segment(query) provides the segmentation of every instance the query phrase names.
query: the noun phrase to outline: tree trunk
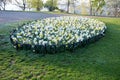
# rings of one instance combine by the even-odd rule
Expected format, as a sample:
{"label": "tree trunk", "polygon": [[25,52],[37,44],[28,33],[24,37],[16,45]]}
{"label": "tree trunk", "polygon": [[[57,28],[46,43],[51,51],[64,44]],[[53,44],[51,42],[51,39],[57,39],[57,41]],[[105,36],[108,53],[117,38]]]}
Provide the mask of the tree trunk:
{"label": "tree trunk", "polygon": [[5,8],[6,4],[4,2],[3,4],[3,10],[5,10]]}
{"label": "tree trunk", "polygon": [[90,1],[90,16],[92,16],[92,4],[91,0]]}
{"label": "tree trunk", "polygon": [[68,0],[67,9],[67,13],[69,13],[69,9],[70,1]]}
{"label": "tree trunk", "polygon": [[25,3],[23,3],[23,11],[25,11],[26,7]]}
{"label": "tree trunk", "polygon": [[75,5],[75,1],[73,2],[74,4],[73,3],[74,9],[74,14],[76,14],[75,10],[76,6]]}
{"label": "tree trunk", "polygon": [[118,3],[114,4],[114,8],[115,12],[114,11],[114,16],[117,17],[117,11],[118,13],[117,8],[117,4]]}
{"label": "tree trunk", "polygon": [[115,7],[115,17],[117,17],[117,7]]}

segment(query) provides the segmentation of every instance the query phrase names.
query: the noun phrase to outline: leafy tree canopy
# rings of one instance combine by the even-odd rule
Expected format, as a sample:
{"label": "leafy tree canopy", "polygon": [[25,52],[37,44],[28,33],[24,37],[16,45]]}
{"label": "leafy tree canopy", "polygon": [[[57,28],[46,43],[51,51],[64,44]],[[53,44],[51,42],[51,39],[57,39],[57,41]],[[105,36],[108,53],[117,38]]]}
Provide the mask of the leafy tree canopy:
{"label": "leafy tree canopy", "polygon": [[59,0],[48,0],[45,4],[44,6],[48,8],[50,10],[48,11],[52,11],[56,9],[57,9],[57,1]]}
{"label": "leafy tree canopy", "polygon": [[41,11],[40,10],[43,6],[43,4],[42,0],[30,0],[26,1],[31,5],[32,8],[36,8],[37,11]]}

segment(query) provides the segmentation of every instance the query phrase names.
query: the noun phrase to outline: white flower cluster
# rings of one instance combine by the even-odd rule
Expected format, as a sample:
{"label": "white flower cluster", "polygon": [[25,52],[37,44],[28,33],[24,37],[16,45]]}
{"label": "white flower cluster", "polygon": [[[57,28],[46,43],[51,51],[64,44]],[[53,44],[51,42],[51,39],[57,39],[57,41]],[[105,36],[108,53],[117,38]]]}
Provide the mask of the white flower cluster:
{"label": "white flower cluster", "polygon": [[101,34],[105,35],[104,34],[104,30],[105,32],[106,27],[104,23],[97,20],[92,19],[88,18],[80,17],[62,16],[63,17],[57,17],[47,18],[31,22],[32,23],[27,24],[22,27],[18,28],[17,31],[15,31],[11,37],[13,40],[14,41],[18,41],[19,43],[35,45],[56,45],[69,44],[73,44],[73,43],[85,40],[98,35]]}

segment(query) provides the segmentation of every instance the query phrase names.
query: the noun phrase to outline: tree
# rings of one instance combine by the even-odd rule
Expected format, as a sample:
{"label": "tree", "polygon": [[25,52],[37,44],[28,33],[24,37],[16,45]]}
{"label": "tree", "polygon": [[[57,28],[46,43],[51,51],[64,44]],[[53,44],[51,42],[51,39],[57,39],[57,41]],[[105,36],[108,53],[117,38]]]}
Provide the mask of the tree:
{"label": "tree", "polygon": [[45,4],[44,6],[48,8],[50,10],[48,11],[52,11],[56,9],[57,9],[57,1],[59,0],[48,0]]}
{"label": "tree", "polygon": [[[75,15],[76,11],[75,13],[76,7],[76,3],[80,1],[78,0],[70,0],[69,3],[68,10],[71,3],[72,4],[73,4],[74,11],[73,11]],[[69,10],[68,11],[69,13]]]}
{"label": "tree", "polygon": [[[92,0],[90,4],[91,4],[91,6],[92,10],[91,10],[94,15],[98,14],[98,10],[100,15],[101,13],[102,15],[103,10],[103,6],[104,7],[106,3],[105,4],[105,0]],[[94,12],[93,13],[93,11],[94,11]]]}
{"label": "tree", "polygon": [[20,0],[22,1],[16,0],[15,0],[15,4],[13,4],[19,7],[24,11],[25,11],[27,3],[26,0]]}
{"label": "tree", "polygon": [[86,4],[87,3],[83,2],[81,4],[81,14],[86,15],[87,13]]}
{"label": "tree", "polygon": [[0,0],[0,9],[1,9],[5,10],[6,4],[12,1],[10,0]]}
{"label": "tree", "polygon": [[90,8],[90,14],[92,17],[92,0],[89,0],[90,4],[89,2]]}
{"label": "tree", "polygon": [[106,0],[107,5],[106,3],[107,8],[110,10],[110,13],[113,13],[115,17],[120,16],[120,0],[113,0],[115,1],[111,0]]}
{"label": "tree", "polygon": [[67,13],[69,13],[70,5],[73,4],[74,8],[74,14],[75,12],[75,0],[67,0]]}
{"label": "tree", "polygon": [[36,8],[37,11],[41,11],[39,10],[43,7],[43,3],[42,0],[29,0],[27,1],[32,8]]}
{"label": "tree", "polygon": [[67,13],[69,13],[70,1],[71,0],[68,0],[67,3]]}
{"label": "tree", "polygon": [[29,12],[32,7],[31,3],[33,2],[31,0],[27,0],[27,7],[29,10]]}

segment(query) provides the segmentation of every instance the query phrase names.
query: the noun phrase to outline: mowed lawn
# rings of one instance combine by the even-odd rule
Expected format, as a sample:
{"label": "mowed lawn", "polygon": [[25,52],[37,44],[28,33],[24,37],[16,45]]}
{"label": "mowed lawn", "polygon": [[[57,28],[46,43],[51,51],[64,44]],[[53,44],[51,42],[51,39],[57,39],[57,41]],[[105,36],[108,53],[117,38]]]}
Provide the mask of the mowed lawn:
{"label": "mowed lawn", "polygon": [[48,54],[44,55],[32,53],[31,51],[16,51],[12,46],[9,39],[9,32],[15,27],[25,22],[26,21],[21,22],[6,24],[0,24],[0,80],[6,79],[7,80],[120,80],[120,18],[96,18],[106,23],[107,29],[106,35],[103,38],[96,42],[86,46],[84,48],[80,48],[76,50],[72,53],[67,51],[62,53],[52,54]]}

